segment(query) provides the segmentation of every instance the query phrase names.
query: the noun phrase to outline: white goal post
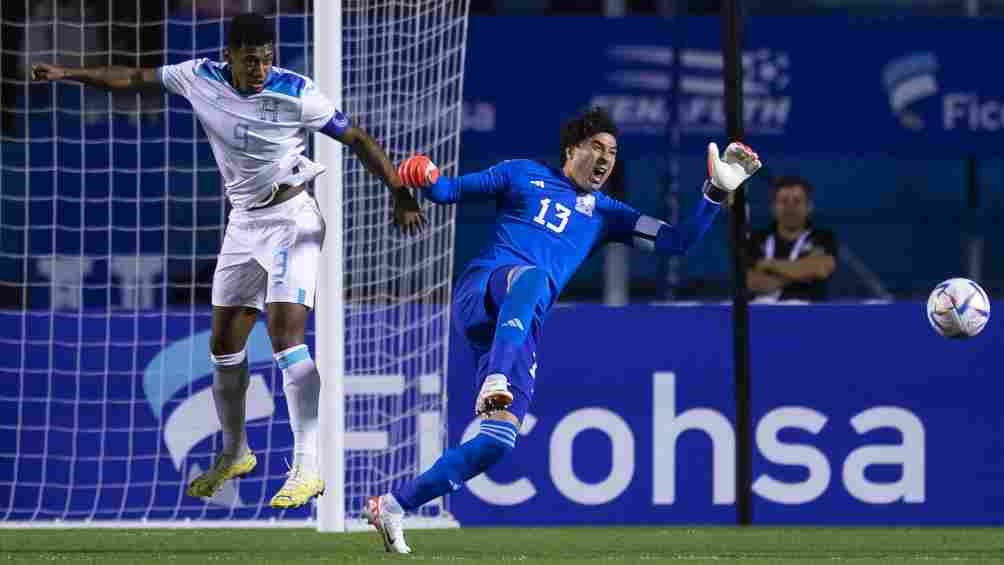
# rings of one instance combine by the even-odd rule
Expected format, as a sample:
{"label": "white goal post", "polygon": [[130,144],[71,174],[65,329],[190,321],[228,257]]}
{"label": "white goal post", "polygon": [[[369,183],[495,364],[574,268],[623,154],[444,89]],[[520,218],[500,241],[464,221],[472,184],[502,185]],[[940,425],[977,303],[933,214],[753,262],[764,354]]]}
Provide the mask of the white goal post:
{"label": "white goal post", "polygon": [[[318,526],[324,532],[359,528],[358,513],[364,497],[382,492],[423,470],[438,457],[446,443],[446,399],[445,390],[454,227],[453,209],[425,206],[430,226],[419,238],[398,235],[387,222],[391,215],[387,190],[338,144],[317,135],[315,149],[318,159],[332,167],[315,189],[329,228],[317,312],[317,355],[324,380],[322,391],[321,457],[326,481],[334,496],[319,499]],[[319,88],[336,98],[334,103],[384,144],[395,163],[418,151],[430,155],[451,175],[457,168],[467,10],[467,0],[442,0],[409,2],[350,0],[316,4],[314,18],[314,69]],[[444,527],[457,525],[441,500],[411,519],[411,527]],[[359,450],[359,442],[387,443],[386,450]],[[345,382],[358,383],[348,391]]]}
{"label": "white goal post", "polygon": [[[331,347],[315,347],[316,362],[320,372],[329,377],[322,380],[321,397],[319,459],[327,492],[317,504],[317,529],[327,532],[346,531],[345,484],[345,386],[341,376],[345,375],[344,274],[344,255],[342,206],[344,189],[342,159],[342,146],[324,135],[314,135],[314,156],[319,162],[328,164],[328,172],[315,181],[315,195],[328,227],[318,284],[318,303],[315,312],[317,343],[325,343]],[[343,108],[342,55],[342,2],[320,2],[314,12],[314,79],[321,90],[327,92],[336,108]],[[320,58],[317,53],[326,53]]]}

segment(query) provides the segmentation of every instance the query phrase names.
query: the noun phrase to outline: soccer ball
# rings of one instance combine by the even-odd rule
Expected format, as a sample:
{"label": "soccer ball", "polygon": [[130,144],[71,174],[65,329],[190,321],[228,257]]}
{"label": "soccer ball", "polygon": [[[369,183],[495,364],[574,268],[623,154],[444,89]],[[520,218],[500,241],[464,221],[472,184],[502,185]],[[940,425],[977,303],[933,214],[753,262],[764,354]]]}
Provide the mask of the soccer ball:
{"label": "soccer ball", "polygon": [[987,294],[977,283],[965,278],[951,278],[937,285],[931,293],[927,302],[927,317],[934,330],[942,336],[949,338],[966,338],[975,336],[983,330],[989,318],[990,304]]}

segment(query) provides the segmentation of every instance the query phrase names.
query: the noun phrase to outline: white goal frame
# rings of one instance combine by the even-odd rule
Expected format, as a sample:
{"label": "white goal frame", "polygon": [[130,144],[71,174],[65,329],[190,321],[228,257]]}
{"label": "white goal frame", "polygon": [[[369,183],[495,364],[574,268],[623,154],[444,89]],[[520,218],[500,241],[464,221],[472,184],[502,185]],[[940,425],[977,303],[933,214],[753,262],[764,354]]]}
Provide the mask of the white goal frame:
{"label": "white goal frame", "polygon": [[[323,376],[320,396],[319,461],[326,490],[317,505],[317,528],[323,532],[346,531],[345,502],[345,378],[344,274],[343,215],[342,196],[344,187],[342,145],[324,135],[314,134],[314,160],[327,165],[329,171],[315,179],[315,196],[328,227],[320,266],[315,313],[315,344],[324,343],[325,347],[315,346],[315,357],[319,371]],[[342,53],[342,1],[315,1],[313,18],[314,36],[314,80],[322,92],[326,92],[336,108],[343,108]],[[327,53],[326,57],[318,57],[317,53]]]}
{"label": "white goal frame", "polygon": [[[315,179],[315,196],[328,227],[322,256],[317,295],[315,345],[315,356],[319,371],[323,375],[320,402],[319,460],[326,487],[325,495],[318,499],[316,528],[322,532],[343,532],[367,530],[372,528],[361,519],[347,520],[345,508],[346,433],[345,418],[346,395],[345,384],[345,290],[344,286],[345,256],[343,233],[344,146],[324,135],[314,134],[314,160],[326,165],[329,171]],[[341,1],[315,0],[313,14],[314,50],[313,62],[314,80],[320,90],[328,95],[336,108],[344,108],[342,33],[343,14]],[[460,524],[444,508],[437,517],[409,516],[405,521],[405,527],[413,529],[459,528]]]}

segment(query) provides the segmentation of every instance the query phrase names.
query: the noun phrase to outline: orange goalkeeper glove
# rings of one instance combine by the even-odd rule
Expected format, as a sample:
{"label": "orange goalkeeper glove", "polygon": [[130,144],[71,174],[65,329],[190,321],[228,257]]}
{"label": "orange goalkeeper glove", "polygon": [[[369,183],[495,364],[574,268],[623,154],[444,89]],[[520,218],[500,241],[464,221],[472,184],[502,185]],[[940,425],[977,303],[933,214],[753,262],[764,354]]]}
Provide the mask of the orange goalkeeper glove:
{"label": "orange goalkeeper glove", "polygon": [[404,185],[413,188],[425,188],[435,183],[438,179],[440,175],[438,167],[425,155],[414,155],[404,160],[398,167],[398,173]]}

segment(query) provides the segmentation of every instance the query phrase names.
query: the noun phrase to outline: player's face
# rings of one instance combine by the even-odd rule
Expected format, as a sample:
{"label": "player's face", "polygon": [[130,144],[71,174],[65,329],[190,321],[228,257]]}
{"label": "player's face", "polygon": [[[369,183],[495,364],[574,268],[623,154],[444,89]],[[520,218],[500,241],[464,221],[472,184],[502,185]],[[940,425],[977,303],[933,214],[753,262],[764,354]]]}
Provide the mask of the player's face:
{"label": "player's face", "polygon": [[806,191],[799,185],[781,187],[777,190],[772,206],[774,216],[780,226],[789,229],[803,229],[807,223],[810,209]]}
{"label": "player's face", "polygon": [[264,46],[246,46],[239,48],[228,48],[225,52],[227,60],[230,65],[235,88],[241,92],[254,93],[263,91],[265,81],[273,64],[274,56],[273,44],[268,44]]}
{"label": "player's face", "polygon": [[617,153],[617,145],[616,138],[608,133],[598,133],[569,149],[570,153],[563,168],[564,173],[580,188],[589,192],[599,190],[609,177],[615,165]]}

